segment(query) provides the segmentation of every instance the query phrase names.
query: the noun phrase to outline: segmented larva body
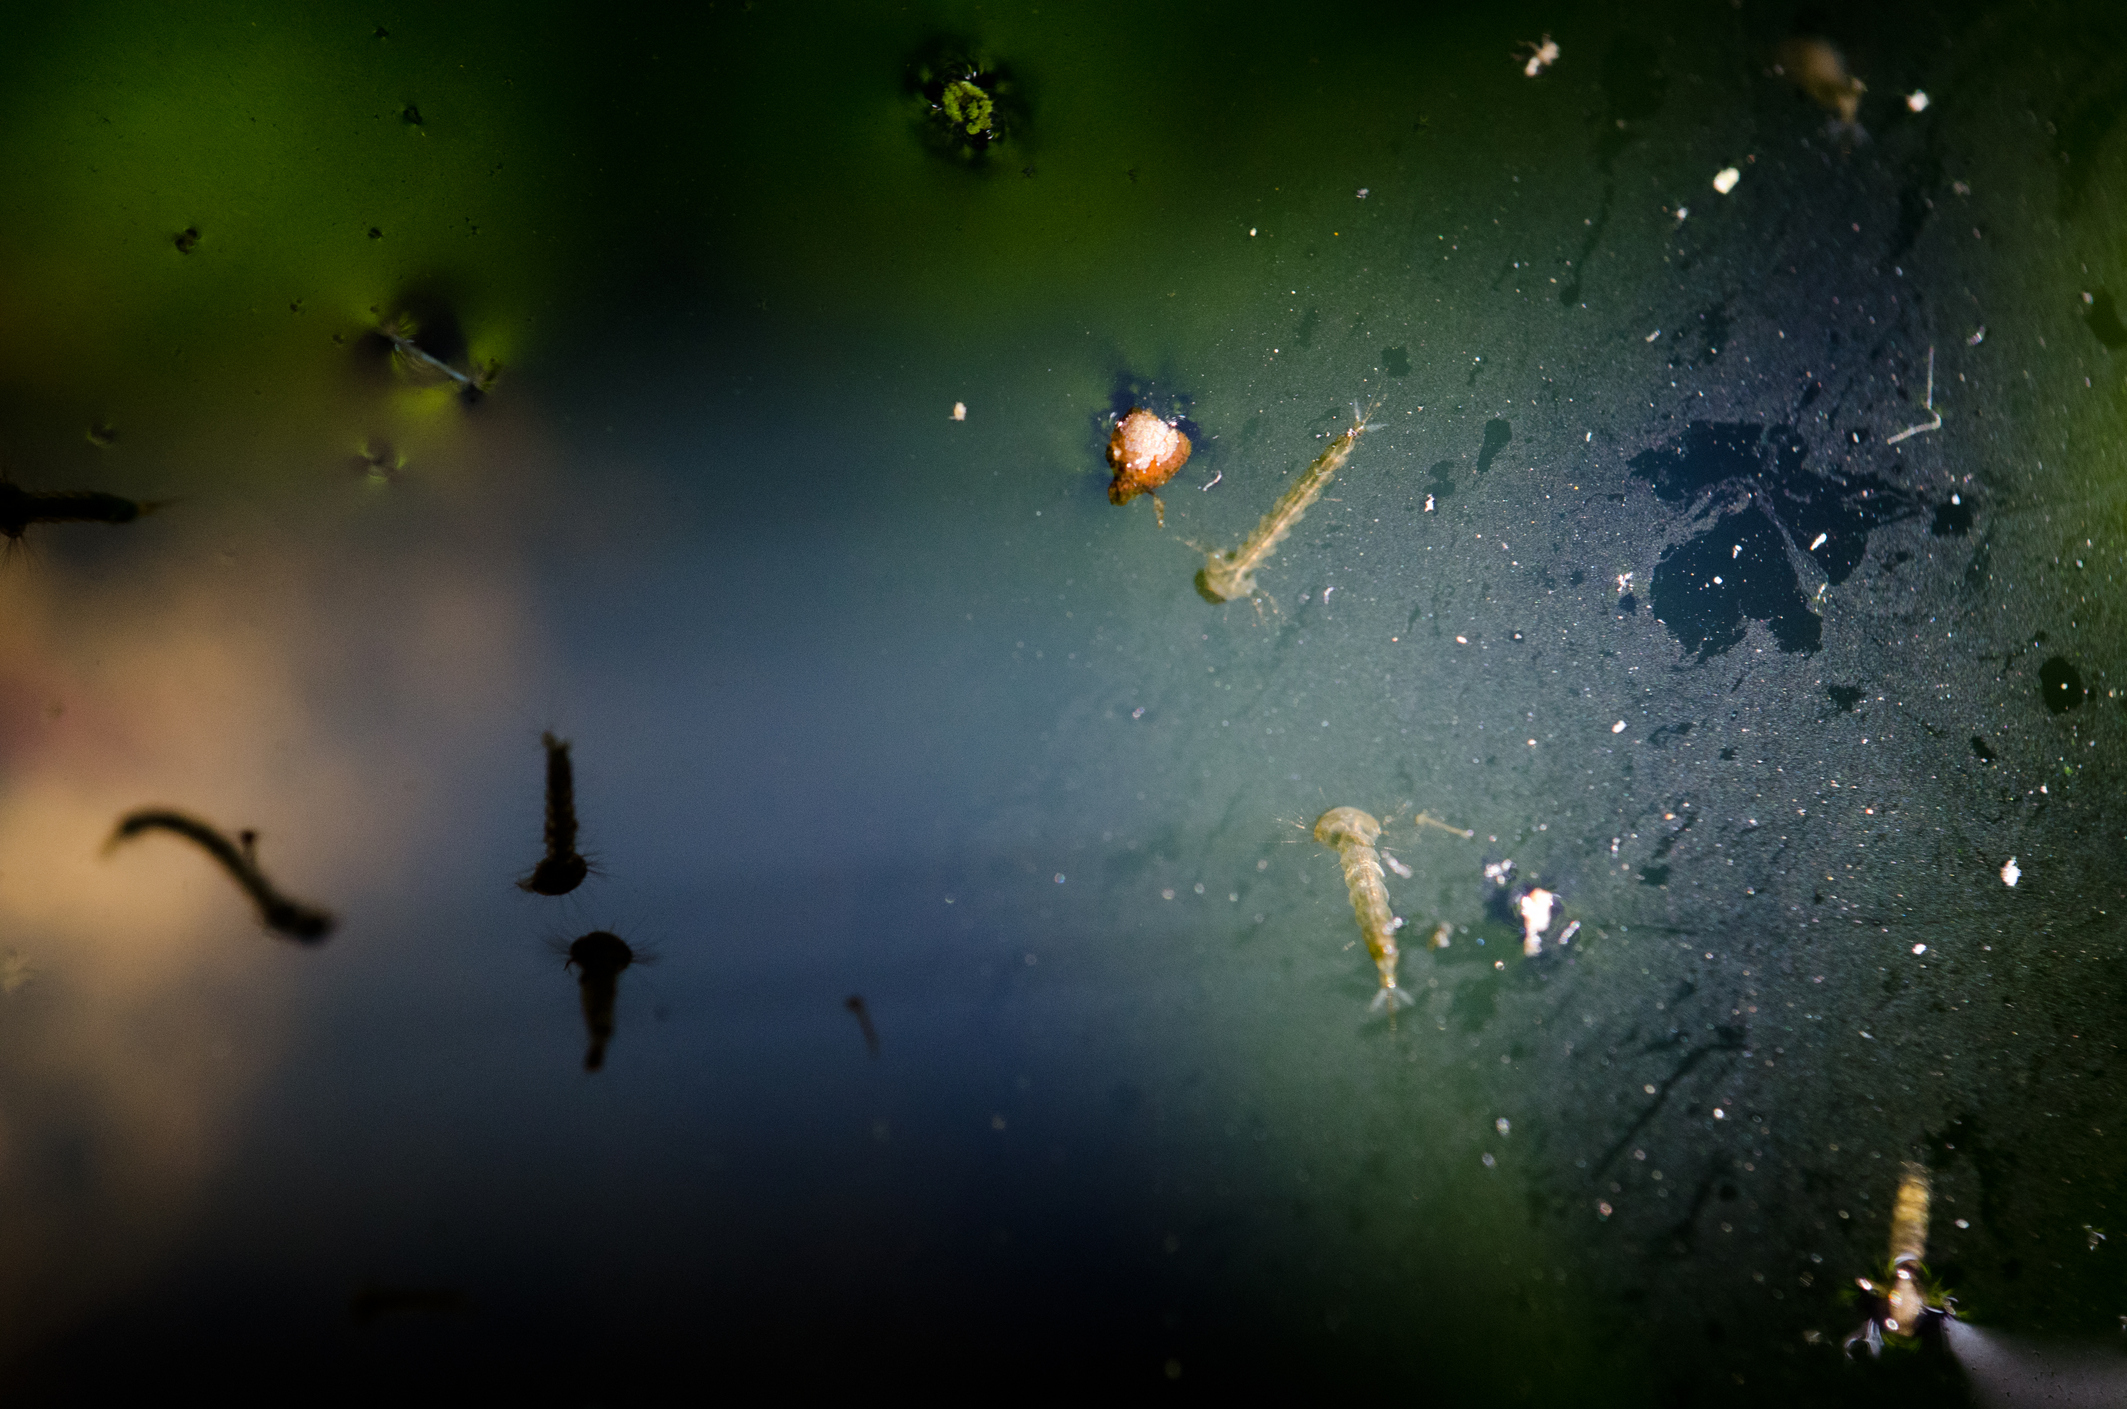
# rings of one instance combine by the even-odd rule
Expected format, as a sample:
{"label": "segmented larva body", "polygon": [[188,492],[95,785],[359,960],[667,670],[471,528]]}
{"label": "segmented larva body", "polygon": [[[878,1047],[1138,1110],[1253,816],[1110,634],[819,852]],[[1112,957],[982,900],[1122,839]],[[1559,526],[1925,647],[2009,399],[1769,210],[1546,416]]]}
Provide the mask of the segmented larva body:
{"label": "segmented larva body", "polygon": [[544,840],[546,853],[530,876],[518,883],[521,889],[542,895],[559,896],[574,890],[588,874],[588,863],[576,850],[577,822],[573,807],[573,775],[568,742],[548,733],[541,735],[547,758],[547,779]]}
{"label": "segmented larva body", "polygon": [[1339,807],[1322,814],[1312,832],[1319,843],[1336,848],[1357,922],[1380,975],[1381,989],[1369,1006],[1374,1011],[1412,1005],[1416,1001],[1397,985],[1399,952],[1394,936],[1401,923],[1393,914],[1385,888],[1382,864],[1376,845],[1382,827],[1377,818],[1355,807]]}
{"label": "segmented larva body", "polygon": [[1336,438],[1280,497],[1241,546],[1227,552],[1210,552],[1195,580],[1199,594],[1216,603],[1260,595],[1254,574],[1322,493],[1333,475],[1346,463],[1358,439],[1370,428],[1371,422],[1363,417]]}
{"label": "segmented larva body", "polygon": [[1927,1307],[1926,1294],[1917,1275],[1925,1257],[1931,1188],[1925,1168],[1909,1161],[1904,1167],[1903,1176],[1895,1199],[1890,1240],[1890,1282],[1888,1296],[1889,1319],[1885,1323],[1886,1329],[1911,1334],[1915,1332]]}
{"label": "segmented larva body", "polygon": [[0,481],[0,535],[19,540],[31,524],[69,522],[128,523],[158,506],[97,491],[34,492],[25,490],[10,482]]}

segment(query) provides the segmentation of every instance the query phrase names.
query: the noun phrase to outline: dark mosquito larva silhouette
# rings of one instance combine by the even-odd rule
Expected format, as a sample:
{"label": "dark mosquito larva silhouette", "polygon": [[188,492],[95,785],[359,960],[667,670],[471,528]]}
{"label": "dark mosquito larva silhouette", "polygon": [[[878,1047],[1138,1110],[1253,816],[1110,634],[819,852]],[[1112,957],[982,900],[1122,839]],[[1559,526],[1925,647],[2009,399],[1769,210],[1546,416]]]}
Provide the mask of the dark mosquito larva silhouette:
{"label": "dark mosquito larva silhouette", "polygon": [[577,969],[588,1042],[584,1062],[585,1071],[594,1072],[602,1069],[606,1048],[615,1031],[614,1014],[619,974],[635,961],[634,952],[626,942],[611,932],[599,930],[585,934],[570,945],[565,966]]}
{"label": "dark mosquito larva silhouette", "polygon": [[547,756],[547,779],[544,832],[546,853],[528,877],[518,882],[521,889],[541,895],[558,896],[571,892],[582,883],[589,871],[588,863],[576,850],[577,823],[573,803],[573,774],[568,742],[556,739],[551,732],[541,735]]}
{"label": "dark mosquito larva silhouette", "polygon": [[70,522],[129,523],[161,506],[156,503],[145,503],[98,491],[32,492],[9,481],[0,480],[0,535],[19,541],[32,524]]}
{"label": "dark mosquito larva silhouette", "polygon": [[329,912],[297,902],[281,894],[263,875],[255,863],[256,832],[242,832],[240,845],[234,844],[212,826],[172,809],[138,809],[122,818],[105,848],[107,853],[120,843],[152,830],[166,830],[192,840],[209,853],[253,900],[267,929],[306,944],[324,941],[337,922]]}
{"label": "dark mosquito larva silhouette", "polygon": [[876,1030],[871,1020],[866,1003],[861,995],[852,995],[845,1000],[844,1006],[857,1019],[871,1056],[875,1058],[879,1055],[880,1044]]}

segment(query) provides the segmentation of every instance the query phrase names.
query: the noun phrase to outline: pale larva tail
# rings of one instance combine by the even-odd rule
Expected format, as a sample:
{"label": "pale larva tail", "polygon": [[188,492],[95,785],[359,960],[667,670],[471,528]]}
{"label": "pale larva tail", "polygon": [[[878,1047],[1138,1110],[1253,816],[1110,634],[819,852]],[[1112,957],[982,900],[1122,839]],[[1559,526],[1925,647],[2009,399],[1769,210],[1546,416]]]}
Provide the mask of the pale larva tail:
{"label": "pale larva tail", "polygon": [[1400,1008],[1415,1006],[1415,1000],[1409,992],[1399,987],[1382,987],[1369,1004],[1369,1011],[1377,1013],[1385,1011],[1392,1012]]}

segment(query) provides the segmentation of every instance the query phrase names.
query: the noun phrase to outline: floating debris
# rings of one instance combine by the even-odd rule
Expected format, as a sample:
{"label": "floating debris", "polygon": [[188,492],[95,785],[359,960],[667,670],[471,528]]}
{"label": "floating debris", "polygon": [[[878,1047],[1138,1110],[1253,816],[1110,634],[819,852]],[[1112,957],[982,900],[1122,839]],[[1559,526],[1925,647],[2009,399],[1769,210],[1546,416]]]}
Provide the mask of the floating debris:
{"label": "floating debris", "polygon": [[1734,166],[1729,166],[1718,172],[1712,181],[1713,188],[1719,193],[1725,195],[1731,192],[1740,181],[1740,170]]}
{"label": "floating debris", "polygon": [[1895,444],[1918,434],[1940,429],[1942,424],[1942,416],[1932,407],[1932,391],[1935,355],[1932,344],[1929,349],[1925,409],[1929,411],[1931,418],[1929,422],[1916,424],[1886,438],[1886,444]]}
{"label": "floating debris", "polygon": [[88,522],[123,525],[163,507],[163,502],[145,502],[97,491],[70,491],[40,492],[26,490],[10,481],[0,480],[0,534],[11,540],[20,540],[31,525],[41,523]]}
{"label": "floating debris", "polygon": [[1532,79],[1538,77],[1549,67],[1557,62],[1561,55],[1560,47],[1547,32],[1539,42],[1524,42],[1516,51],[1514,57],[1523,62],[1524,76]]}
{"label": "floating debris", "polygon": [[1918,113],[1923,111],[1930,105],[1931,99],[1925,91],[1917,89],[1912,93],[1906,96],[1905,101],[1906,105],[1911,112]]}
{"label": "floating debris", "polygon": [[1140,494],[1151,494],[1158,524],[1164,526],[1164,506],[1156,491],[1167,483],[1189,459],[1192,449],[1190,438],[1179,429],[1179,420],[1168,420],[1136,406],[1118,420],[1108,442],[1107,459],[1114,474],[1108,493],[1111,503],[1124,505]]}
{"label": "floating debris", "polygon": [[1776,51],[1775,71],[1801,89],[1807,96],[1834,115],[1834,132],[1846,136],[1863,136],[1857,120],[1859,101],[1867,85],[1847,71],[1843,56],[1832,44],[1820,38],[1796,37],[1783,42]]}
{"label": "floating debris", "polygon": [[870,1055],[875,1058],[879,1055],[880,1045],[878,1035],[870,1017],[866,1003],[861,995],[852,995],[844,1001],[844,1006],[855,1018],[859,1025]]}
{"label": "floating debris", "polygon": [[965,422],[967,414],[967,408],[964,402],[956,401],[953,406],[951,414],[951,419],[957,422]]}
{"label": "floating debris", "polygon": [[2012,888],[2016,886],[2022,874],[2021,870],[2017,864],[2017,858],[2013,856],[2000,868],[2000,877],[2005,885]]}

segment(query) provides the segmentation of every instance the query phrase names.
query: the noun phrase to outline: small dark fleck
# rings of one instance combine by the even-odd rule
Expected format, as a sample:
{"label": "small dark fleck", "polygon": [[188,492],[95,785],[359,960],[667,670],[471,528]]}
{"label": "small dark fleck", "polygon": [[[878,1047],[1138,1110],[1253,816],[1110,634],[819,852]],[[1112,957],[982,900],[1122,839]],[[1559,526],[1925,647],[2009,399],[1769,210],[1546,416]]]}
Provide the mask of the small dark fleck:
{"label": "small dark fleck", "polygon": [[423,124],[422,116],[417,106],[409,103],[403,110],[401,116],[403,123],[410,125],[419,126]]}
{"label": "small dark fleck", "polygon": [[1864,693],[1860,688],[1854,687],[1830,686],[1827,690],[1829,697],[1843,712],[1852,712],[1860,701]]}
{"label": "small dark fleck", "polygon": [[1733,760],[1736,756],[1736,749],[1733,747],[1727,747],[1722,749],[1719,756],[1723,760]]}
{"label": "small dark fleck", "polygon": [[390,37],[386,28],[380,25],[375,27],[373,33],[373,37],[379,40],[385,40]]}
{"label": "small dark fleck", "polygon": [[1991,763],[1996,759],[1997,755],[1980,736],[1971,736],[1970,745],[1975,756],[1983,763]]}
{"label": "small dark fleck", "polygon": [[2063,657],[2054,655],[2042,664],[2040,672],[2042,698],[2049,712],[2059,714],[2077,707],[2084,702],[2086,692],[2078,670]]}
{"label": "small dark fleck", "polygon": [[197,245],[201,237],[196,227],[188,227],[174,237],[174,245],[181,254],[189,254]]}
{"label": "small dark fleck", "polygon": [[370,227],[367,233],[369,238],[374,240],[383,238],[383,233],[379,227]]}
{"label": "small dark fleck", "polygon": [[1625,615],[1635,614],[1638,605],[1635,594],[1625,593],[1618,602],[1618,610]]}

